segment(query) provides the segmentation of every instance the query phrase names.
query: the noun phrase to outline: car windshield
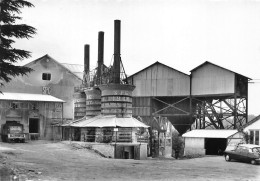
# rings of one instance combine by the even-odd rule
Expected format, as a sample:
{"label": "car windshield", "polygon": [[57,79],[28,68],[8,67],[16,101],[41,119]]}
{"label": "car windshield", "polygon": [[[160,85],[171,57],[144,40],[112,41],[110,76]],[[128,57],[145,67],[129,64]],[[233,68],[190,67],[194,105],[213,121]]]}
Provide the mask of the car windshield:
{"label": "car windshield", "polygon": [[252,149],[254,151],[252,152],[260,153],[260,147],[256,147]]}

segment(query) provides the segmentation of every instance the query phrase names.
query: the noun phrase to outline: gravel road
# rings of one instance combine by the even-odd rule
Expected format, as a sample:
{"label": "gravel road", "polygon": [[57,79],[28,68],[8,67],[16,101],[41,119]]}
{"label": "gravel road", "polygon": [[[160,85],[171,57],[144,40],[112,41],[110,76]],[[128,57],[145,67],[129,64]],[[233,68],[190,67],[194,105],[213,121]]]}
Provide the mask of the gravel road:
{"label": "gravel road", "polygon": [[92,180],[260,180],[260,165],[254,165],[232,161],[227,163],[222,156],[208,156],[200,158],[187,159],[161,158],[150,158],[146,160],[126,160],[103,158],[92,150],[84,149],[77,149],[69,144],[63,142],[31,141],[33,142],[10,144],[0,142],[0,175],[1,181],[17,180],[21,181],[26,180],[58,181],[63,180],[75,181]]}

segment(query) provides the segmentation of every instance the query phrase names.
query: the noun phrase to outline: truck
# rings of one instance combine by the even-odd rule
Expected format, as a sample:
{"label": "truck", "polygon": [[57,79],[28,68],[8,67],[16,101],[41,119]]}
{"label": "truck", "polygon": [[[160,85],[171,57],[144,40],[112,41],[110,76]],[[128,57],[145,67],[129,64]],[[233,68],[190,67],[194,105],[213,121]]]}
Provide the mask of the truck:
{"label": "truck", "polygon": [[6,121],[6,123],[2,125],[1,132],[1,137],[3,142],[20,142],[24,143],[26,137],[24,132],[24,128],[23,124],[20,123],[16,121]]}

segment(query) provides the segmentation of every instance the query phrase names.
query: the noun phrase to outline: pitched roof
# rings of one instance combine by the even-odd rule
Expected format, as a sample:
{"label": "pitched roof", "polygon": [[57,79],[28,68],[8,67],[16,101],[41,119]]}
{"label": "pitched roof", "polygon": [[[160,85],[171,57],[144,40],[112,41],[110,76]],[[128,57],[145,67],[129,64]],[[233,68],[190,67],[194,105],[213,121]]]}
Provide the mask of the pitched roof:
{"label": "pitched roof", "polygon": [[29,101],[46,102],[66,102],[62,100],[50,95],[36,94],[20,93],[16,93],[2,92],[2,94],[0,94],[0,100],[5,100],[22,101]]}
{"label": "pitched roof", "polygon": [[[25,66],[29,66],[34,63],[43,59],[48,59],[46,58],[50,59],[68,71],[75,76],[81,80],[83,79],[83,74],[84,66],[82,65],[73,64],[61,63],[57,61],[47,54],[35,60],[24,65]],[[83,70],[82,71],[82,72],[79,71]]]}
{"label": "pitched roof", "polygon": [[218,67],[222,69],[226,70],[235,74],[237,74],[241,76],[245,77],[250,80],[253,80],[250,78],[245,76],[230,70],[221,66],[215,64],[208,61],[205,61],[205,62],[196,67],[189,72],[192,72],[203,66],[207,64],[210,64]]}
{"label": "pitched roof", "polygon": [[257,121],[260,120],[260,115],[257,116],[250,121],[246,123],[246,124],[241,127],[243,129],[250,125],[251,125]]}
{"label": "pitched roof", "polygon": [[156,62],[145,68],[137,72],[130,76],[128,76],[128,78],[132,77],[137,74],[153,66],[157,65],[161,65],[171,69],[178,72],[183,74],[187,76],[189,76],[189,75],[182,72],[171,67],[157,61]]}
{"label": "pitched roof", "polygon": [[84,118],[78,121],[71,123],[70,125],[66,124],[62,125],[63,126],[82,127],[142,127],[146,128],[150,127],[141,122],[135,118],[133,117],[119,118],[114,115],[99,115],[91,118],[89,117],[84,117]]}
{"label": "pitched roof", "polygon": [[60,63],[74,74],[81,79],[83,79],[84,66],[83,65],[75,64],[62,63]]}
{"label": "pitched roof", "polygon": [[198,130],[193,130],[182,135],[183,137],[200,138],[227,138],[237,133],[239,131],[237,130],[214,130],[200,129],[196,129]]}

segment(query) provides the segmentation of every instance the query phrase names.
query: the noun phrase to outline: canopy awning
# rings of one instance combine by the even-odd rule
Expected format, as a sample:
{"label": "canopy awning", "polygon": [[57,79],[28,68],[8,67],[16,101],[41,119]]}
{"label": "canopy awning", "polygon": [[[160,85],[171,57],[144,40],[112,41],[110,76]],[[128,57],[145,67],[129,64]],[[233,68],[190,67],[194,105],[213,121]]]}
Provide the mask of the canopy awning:
{"label": "canopy awning", "polygon": [[60,99],[50,95],[36,94],[22,93],[18,93],[2,92],[2,95],[0,92],[0,100],[4,100],[21,101],[29,101],[46,102],[61,102],[63,103],[66,102]]}
{"label": "canopy awning", "polygon": [[[83,119],[76,122],[70,124],[69,126],[75,127],[101,127],[99,128],[106,127],[142,127],[146,128],[150,127],[145,124],[136,119],[137,118],[129,117],[125,118],[117,117],[114,115],[109,115],[105,116],[101,115],[96,116],[91,118],[83,118]],[[64,126],[68,126],[69,125],[62,125]]]}

